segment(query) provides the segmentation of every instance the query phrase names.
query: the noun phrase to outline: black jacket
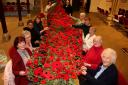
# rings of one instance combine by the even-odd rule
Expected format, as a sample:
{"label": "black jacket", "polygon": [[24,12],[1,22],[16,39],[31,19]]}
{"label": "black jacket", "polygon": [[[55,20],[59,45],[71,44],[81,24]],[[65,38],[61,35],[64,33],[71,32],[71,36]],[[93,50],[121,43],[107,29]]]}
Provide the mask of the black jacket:
{"label": "black jacket", "polygon": [[25,30],[30,32],[31,34],[31,43],[33,47],[39,47],[39,44],[35,44],[36,39],[37,40],[40,41],[41,39],[40,40],[40,35],[33,29],[28,29],[30,28],[27,27],[23,28],[24,32]]}
{"label": "black jacket", "polygon": [[95,70],[91,70],[91,69],[87,71],[87,75],[86,76],[82,75],[79,76],[79,79],[80,85],[117,85],[118,81],[118,72],[116,66],[113,64],[109,66],[97,79],[94,78],[95,74],[100,70],[100,66],[99,65],[98,69]]}
{"label": "black jacket", "polygon": [[71,14],[72,16],[72,6],[70,5],[65,5],[62,7],[66,10],[65,11],[68,15]]}
{"label": "black jacket", "polygon": [[84,33],[84,37],[86,37],[87,33],[89,33],[89,30],[90,26],[88,26],[82,23],[83,24],[73,25],[72,26],[72,27],[82,29]]}

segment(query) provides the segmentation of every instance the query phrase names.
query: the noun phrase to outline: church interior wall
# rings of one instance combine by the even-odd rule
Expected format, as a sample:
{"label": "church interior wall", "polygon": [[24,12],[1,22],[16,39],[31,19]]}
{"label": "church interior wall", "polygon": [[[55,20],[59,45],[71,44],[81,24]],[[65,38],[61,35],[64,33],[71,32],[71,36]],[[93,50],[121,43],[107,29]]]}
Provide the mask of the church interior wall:
{"label": "church interior wall", "polygon": [[[30,9],[33,9],[34,5],[34,0],[30,0]],[[9,2],[16,2],[16,0],[4,0],[4,3]],[[26,2],[28,0],[20,0],[20,2]]]}

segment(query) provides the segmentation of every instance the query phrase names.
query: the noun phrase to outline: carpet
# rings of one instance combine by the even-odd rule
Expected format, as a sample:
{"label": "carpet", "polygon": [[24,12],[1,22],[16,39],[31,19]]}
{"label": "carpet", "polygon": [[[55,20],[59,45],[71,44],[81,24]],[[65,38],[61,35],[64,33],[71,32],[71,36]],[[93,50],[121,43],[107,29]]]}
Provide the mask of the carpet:
{"label": "carpet", "polygon": [[128,56],[128,48],[122,48],[121,50]]}

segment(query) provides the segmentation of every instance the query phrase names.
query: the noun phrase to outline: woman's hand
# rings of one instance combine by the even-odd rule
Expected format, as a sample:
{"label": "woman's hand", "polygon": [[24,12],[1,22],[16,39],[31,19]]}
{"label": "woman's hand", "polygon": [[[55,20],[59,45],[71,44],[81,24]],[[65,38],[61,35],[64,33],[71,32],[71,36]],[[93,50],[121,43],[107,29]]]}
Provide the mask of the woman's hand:
{"label": "woman's hand", "polygon": [[88,67],[83,66],[81,67],[81,71],[85,70],[86,72],[87,68]]}
{"label": "woman's hand", "polygon": [[40,31],[40,34],[44,32],[45,30],[49,30],[49,27],[45,27],[44,29]]}
{"label": "woman's hand", "polygon": [[49,27],[45,27],[44,30],[49,30]]}
{"label": "woman's hand", "polygon": [[87,72],[87,67],[83,66],[81,68],[81,73],[82,75],[86,75],[87,74],[86,70]]}
{"label": "woman's hand", "polygon": [[87,72],[87,67],[83,66],[82,66],[80,70],[80,72],[82,75],[86,75],[87,74],[86,70]]}
{"label": "woman's hand", "polygon": [[91,67],[91,64],[87,63],[84,63],[84,66],[87,67]]}
{"label": "woman's hand", "polygon": [[19,74],[21,76],[26,76],[27,75],[25,71],[20,71]]}
{"label": "woman's hand", "polygon": [[84,69],[81,73],[84,75],[87,75],[87,73]]}
{"label": "woman's hand", "polygon": [[41,43],[37,40],[33,43],[37,44]]}
{"label": "woman's hand", "polygon": [[89,50],[85,48],[84,47],[83,51],[86,52]]}

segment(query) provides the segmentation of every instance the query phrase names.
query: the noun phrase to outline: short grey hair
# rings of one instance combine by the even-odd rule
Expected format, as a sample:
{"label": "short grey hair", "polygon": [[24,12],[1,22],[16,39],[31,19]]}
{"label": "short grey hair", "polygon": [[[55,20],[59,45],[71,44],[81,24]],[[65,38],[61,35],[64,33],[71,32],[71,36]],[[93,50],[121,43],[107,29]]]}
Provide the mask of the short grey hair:
{"label": "short grey hair", "polygon": [[116,63],[117,55],[116,51],[111,48],[108,48],[104,49],[101,55],[101,58],[105,56],[106,55],[110,57],[111,57],[111,63],[114,64]]}
{"label": "short grey hair", "polygon": [[82,12],[81,11],[80,16],[82,16],[86,17],[86,13]]}
{"label": "short grey hair", "polygon": [[93,41],[97,41],[101,43],[102,43],[102,37],[98,35],[99,36],[96,36],[93,40]]}

